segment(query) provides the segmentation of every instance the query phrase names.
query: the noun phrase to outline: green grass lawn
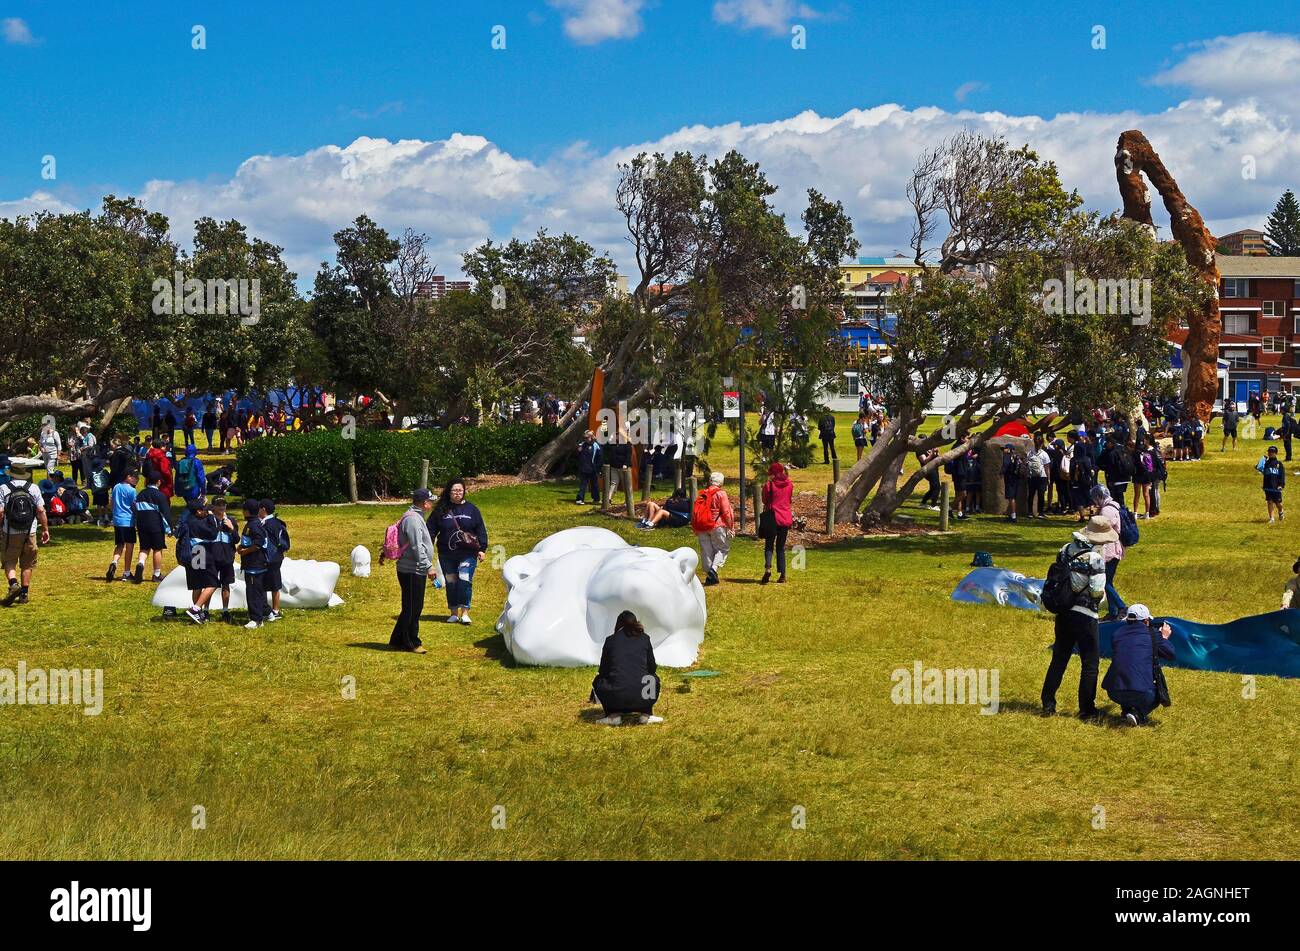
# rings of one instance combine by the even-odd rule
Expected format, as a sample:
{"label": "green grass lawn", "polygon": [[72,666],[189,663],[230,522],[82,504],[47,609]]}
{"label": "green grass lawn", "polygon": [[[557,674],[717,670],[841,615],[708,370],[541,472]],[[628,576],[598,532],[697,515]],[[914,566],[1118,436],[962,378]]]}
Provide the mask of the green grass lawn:
{"label": "green grass lawn", "polygon": [[[298,555],[345,562],[338,610],[294,613],[257,631],[163,620],[148,604],[153,588],[103,581],[112,532],[85,526],[56,529],[55,543],[43,551],[30,605],[0,612],[0,668],[103,668],[106,700],[98,718],[66,706],[0,706],[0,854],[12,859],[281,858],[1299,858],[1300,683],[1260,676],[1255,699],[1244,699],[1240,675],[1169,670],[1173,703],[1152,730],[1090,725],[1074,720],[1077,661],[1067,673],[1056,718],[1038,717],[1038,696],[1051,638],[1051,620],[1011,609],[957,605],[948,596],[977,549],[992,552],[998,564],[1040,576],[1072,526],[1063,519],[1024,524],[977,518],[949,535],[855,540],[809,551],[788,585],[759,587],[761,544],[737,539],[721,585],[708,591],[709,621],[699,663],[722,676],[691,682],[665,670],[662,726],[614,729],[589,723],[584,704],[593,670],[513,668],[492,625],[505,597],[498,571],[479,572],[471,628],[436,623],[441,593],[430,591],[424,657],[385,650],[399,596],[391,567],[357,580],[346,571],[347,553],[359,541],[375,547],[399,506],[282,507]],[[1162,612],[1214,623],[1275,608],[1298,551],[1293,521],[1267,527],[1255,464],[1262,443],[1219,454],[1217,428],[1203,462],[1172,464],[1164,515],[1148,525],[1117,577],[1122,594]],[[671,548],[694,542],[687,530],[646,533],[571,504],[571,487],[556,483],[478,492],[494,544],[515,555],[565,526],[601,523],[638,542]],[[997,668],[1002,710],[988,717],[973,706],[908,706],[891,703],[891,671],[919,661],[928,667]],[[905,510],[923,523],[938,517],[910,502]],[[205,809],[206,829],[192,829],[195,806]],[[806,829],[791,828],[796,806],[806,812]],[[343,699],[343,678],[355,678],[355,699]],[[844,417],[840,454],[853,455]],[[807,475],[824,488],[825,466]]]}

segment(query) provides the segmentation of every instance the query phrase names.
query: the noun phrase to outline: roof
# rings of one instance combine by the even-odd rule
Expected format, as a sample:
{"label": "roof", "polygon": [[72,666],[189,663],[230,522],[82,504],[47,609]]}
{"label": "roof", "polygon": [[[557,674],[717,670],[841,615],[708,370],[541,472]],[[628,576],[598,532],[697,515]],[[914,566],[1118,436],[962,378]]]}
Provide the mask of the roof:
{"label": "roof", "polygon": [[1300,279],[1300,257],[1272,256],[1241,256],[1216,254],[1216,263],[1222,277],[1229,278],[1237,277],[1258,278],[1281,278]]}
{"label": "roof", "polygon": [[914,269],[918,266],[913,258],[899,257],[860,257],[842,263],[840,267],[876,267],[905,268]]}
{"label": "roof", "polygon": [[1264,233],[1254,229],[1242,229],[1221,236],[1220,240],[1233,237],[1242,236],[1263,237]]}

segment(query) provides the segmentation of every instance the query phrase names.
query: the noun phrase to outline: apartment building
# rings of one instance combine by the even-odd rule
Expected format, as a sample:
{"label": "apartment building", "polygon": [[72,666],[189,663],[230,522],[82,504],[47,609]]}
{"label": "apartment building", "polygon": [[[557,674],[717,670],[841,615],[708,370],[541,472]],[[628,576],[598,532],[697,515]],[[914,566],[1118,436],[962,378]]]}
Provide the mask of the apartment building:
{"label": "apartment building", "polygon": [[1267,256],[1269,252],[1263,232],[1252,229],[1243,229],[1218,238],[1219,248],[1226,254],[1234,256],[1250,255],[1257,256]]}

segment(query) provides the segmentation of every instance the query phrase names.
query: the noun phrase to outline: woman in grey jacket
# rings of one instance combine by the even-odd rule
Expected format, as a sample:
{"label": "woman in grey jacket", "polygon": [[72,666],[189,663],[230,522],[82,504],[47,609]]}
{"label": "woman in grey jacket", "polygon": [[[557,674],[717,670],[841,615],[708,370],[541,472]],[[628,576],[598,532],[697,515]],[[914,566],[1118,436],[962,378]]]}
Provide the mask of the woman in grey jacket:
{"label": "woman in grey jacket", "polygon": [[427,579],[437,577],[434,545],[425,521],[433,507],[432,495],[428,489],[417,489],[413,494],[412,506],[402,517],[399,524],[399,535],[402,553],[397,562],[396,568],[401,594],[401,610],[390,638],[390,648],[422,654],[427,653],[419,637],[419,621],[423,608]]}

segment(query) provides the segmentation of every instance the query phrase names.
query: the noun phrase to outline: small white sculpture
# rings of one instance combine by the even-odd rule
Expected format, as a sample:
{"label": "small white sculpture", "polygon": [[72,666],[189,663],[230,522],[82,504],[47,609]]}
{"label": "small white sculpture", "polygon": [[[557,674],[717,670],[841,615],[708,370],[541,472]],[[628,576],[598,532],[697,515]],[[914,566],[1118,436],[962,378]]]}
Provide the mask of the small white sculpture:
{"label": "small white sculpture", "polygon": [[[285,558],[281,567],[282,590],[281,608],[315,608],[340,606],[345,602],[334,592],[341,569],[337,563]],[[193,602],[187,587],[184,566],[177,566],[170,571],[156,589],[152,602],[155,607],[189,608]],[[242,569],[236,564],[234,585],[231,586],[231,610],[247,609],[247,603]],[[209,605],[209,609],[221,606],[219,590]]]}
{"label": "small white sculpture", "polygon": [[703,588],[696,576],[698,553],[687,546],[671,552],[651,547],[633,547],[609,529],[581,527],[562,531],[542,540],[530,553],[510,558],[502,569],[508,597],[496,625],[513,657],[521,664],[566,667],[599,665],[604,639],[611,634],[619,612],[633,610],[651,638],[657,663],[667,667],[688,667],[695,663],[704,634],[706,608]]}
{"label": "small white sculpture", "polygon": [[354,577],[370,577],[371,571],[371,557],[370,553],[366,547],[362,545],[357,545],[351,552],[352,573]]}

